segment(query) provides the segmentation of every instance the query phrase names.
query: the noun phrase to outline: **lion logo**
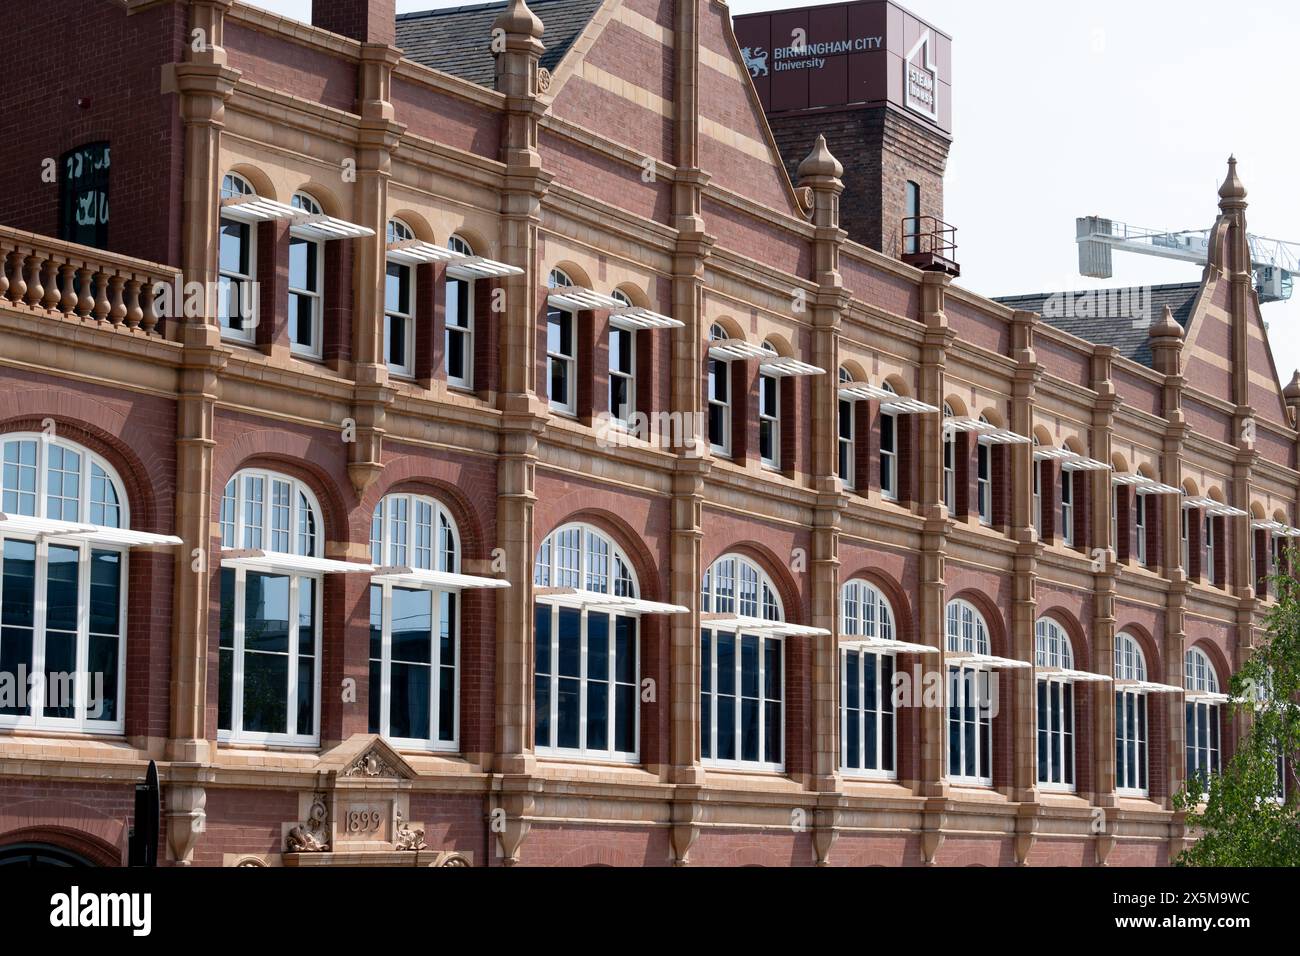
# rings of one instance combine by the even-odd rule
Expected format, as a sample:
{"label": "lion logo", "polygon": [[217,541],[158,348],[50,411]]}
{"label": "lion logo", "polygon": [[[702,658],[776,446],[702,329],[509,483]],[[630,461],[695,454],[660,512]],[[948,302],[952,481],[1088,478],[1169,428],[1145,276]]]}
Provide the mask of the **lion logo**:
{"label": "lion logo", "polygon": [[762,47],[749,48],[745,46],[741,52],[747,67],[752,77],[765,76],[769,74],[767,63],[768,52]]}

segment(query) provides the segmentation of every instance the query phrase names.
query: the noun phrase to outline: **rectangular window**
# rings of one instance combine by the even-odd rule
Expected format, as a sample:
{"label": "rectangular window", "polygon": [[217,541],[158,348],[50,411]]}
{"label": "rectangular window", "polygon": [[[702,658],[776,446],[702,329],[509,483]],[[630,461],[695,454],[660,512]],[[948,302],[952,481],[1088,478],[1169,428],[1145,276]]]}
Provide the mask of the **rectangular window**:
{"label": "rectangular window", "polygon": [[702,666],[701,700],[702,754],[711,765],[745,767],[780,771],[783,766],[783,644],[780,638],[704,630],[701,636]]}
{"label": "rectangular window", "polygon": [[875,776],[891,778],[895,776],[895,718],[892,690],[894,659],[892,655],[844,650],[841,655],[841,726],[842,768],[846,774],[856,776]]}
{"label": "rectangular window", "polygon": [[220,220],[219,236],[218,317],[224,337],[244,342],[254,342],[256,321],[255,264],[255,229],[250,223],[222,216]]}
{"label": "rectangular window", "polygon": [[1052,789],[1074,789],[1074,725],[1073,684],[1058,680],[1038,680],[1037,685],[1037,716],[1038,782],[1045,787]]}
{"label": "rectangular window", "polygon": [[317,358],[321,355],[321,326],[322,322],[321,275],[322,260],[320,243],[290,235],[289,244],[289,276],[288,327],[291,349],[295,353]]}
{"label": "rectangular window", "polygon": [[1208,703],[1190,702],[1186,704],[1186,778],[1189,783],[1198,776],[1205,782],[1207,776],[1220,773],[1220,715],[1218,705]]}
{"label": "rectangular window", "polygon": [[1113,485],[1110,498],[1110,544],[1115,553],[1117,561],[1120,552],[1119,543],[1119,527],[1118,523],[1119,505],[1119,487]]}
{"label": "rectangular window", "polygon": [[980,520],[983,525],[992,525],[991,456],[991,451],[988,445],[982,442],[977,442],[977,507]]}
{"label": "rectangular window", "polygon": [[100,142],[81,146],[66,153],[60,158],[59,177],[59,220],[58,237],[62,240],[102,249],[108,249],[109,195],[111,152],[108,142]]}
{"label": "rectangular window", "polygon": [[451,751],[457,749],[458,690],[457,686],[459,595],[450,592],[372,584],[370,588],[371,626],[369,683],[372,690],[369,731],[383,735],[402,747]]}
{"label": "rectangular window", "polygon": [[1207,514],[1203,519],[1204,535],[1204,559],[1203,563],[1205,580],[1211,585],[1216,585],[1215,552],[1216,544],[1214,530],[1214,519]]}
{"label": "rectangular window", "polygon": [[855,449],[854,445],[855,429],[855,406],[853,402],[839,400],[838,405],[838,473],[844,488],[849,489],[854,488]]}
{"label": "rectangular window", "polygon": [[413,270],[411,266],[389,261],[386,266],[385,283],[385,360],[390,371],[397,375],[408,377],[414,375],[414,353],[415,349],[413,291]]}
{"label": "rectangular window", "polygon": [[612,420],[630,428],[635,408],[635,331],[611,326],[609,337],[609,412]]}
{"label": "rectangular window", "polygon": [[445,284],[445,367],[449,386],[468,389],[472,388],[473,366],[473,303],[474,285],[470,281],[448,277]]}
{"label": "rectangular window", "polygon": [[730,455],[730,432],[729,363],[711,358],[708,362],[709,440],[712,450],[717,454]]}
{"label": "rectangular window", "polygon": [[1147,495],[1137,494],[1134,497],[1136,541],[1136,555],[1138,563],[1143,566],[1147,565],[1146,515]]}
{"label": "rectangular window", "polygon": [[1061,525],[1061,537],[1067,547],[1073,547],[1075,543],[1074,522],[1074,472],[1062,470],[1060,487],[1061,495],[1060,509]]}
{"label": "rectangular window", "polygon": [[989,670],[962,666],[948,668],[948,768],[949,778],[955,782],[984,786],[992,786],[991,755],[992,683],[997,676]]}
{"label": "rectangular window", "polygon": [[319,701],[318,696],[320,641],[320,581],[317,577],[256,572],[242,569],[223,569],[221,577],[221,628],[219,662],[218,740],[313,746],[318,742]]}
{"label": "rectangular window", "polygon": [[905,195],[904,254],[913,254],[917,252],[919,247],[918,235],[920,231],[921,201],[921,190],[919,184],[913,181],[907,181],[905,187]]}
{"label": "rectangular window", "polygon": [[898,497],[897,468],[897,417],[891,414],[881,413],[880,418],[880,483],[882,497],[888,500],[895,501]]}
{"label": "rectangular window", "polygon": [[1041,540],[1043,531],[1042,498],[1042,462],[1033,462],[1032,467],[1032,517],[1037,538]]}
{"label": "rectangular window", "polygon": [[576,368],[573,314],[566,311],[550,309],[547,314],[547,340],[549,401],[552,409],[570,414],[576,414]]}
{"label": "rectangular window", "polygon": [[1189,529],[1190,525],[1189,508],[1180,508],[1181,514],[1181,529],[1180,533],[1181,553],[1181,567],[1185,575],[1190,576],[1190,546]]}
{"label": "rectangular window", "polygon": [[1148,748],[1146,695],[1123,691],[1115,693],[1116,753],[1116,784],[1119,791],[1137,795],[1146,795],[1148,791]]}
{"label": "rectangular window", "polygon": [[943,444],[943,501],[948,514],[951,515],[955,513],[955,496],[956,492],[955,473],[955,463],[956,445],[955,438],[950,434],[945,437]]}
{"label": "rectangular window", "polygon": [[639,655],[638,618],[629,615],[545,605],[535,604],[535,739],[538,754],[574,756],[631,763],[638,761]]}
{"label": "rectangular window", "polygon": [[779,468],[780,434],[779,411],[779,378],[768,375],[760,375],[759,416],[759,434],[760,456],[763,464],[772,468]]}

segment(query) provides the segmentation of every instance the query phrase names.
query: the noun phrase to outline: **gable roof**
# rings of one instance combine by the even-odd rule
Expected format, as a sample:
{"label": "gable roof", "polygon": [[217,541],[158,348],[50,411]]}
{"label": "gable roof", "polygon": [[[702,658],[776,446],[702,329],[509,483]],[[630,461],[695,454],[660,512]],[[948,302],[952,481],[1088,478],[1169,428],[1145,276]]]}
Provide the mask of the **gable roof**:
{"label": "gable roof", "polygon": [[1105,289],[1063,293],[1040,293],[994,298],[998,302],[1018,310],[1037,312],[1047,324],[1092,343],[1115,347],[1120,355],[1144,366],[1153,367],[1148,330],[1150,324],[1161,316],[1166,305],[1172,309],[1174,317],[1185,330],[1188,326],[1201,286],[1200,282],[1153,286],[1138,304],[1142,306],[1143,320],[1135,323],[1130,307],[1134,301],[1115,294],[1122,290]]}
{"label": "gable roof", "polygon": [[[398,15],[396,25],[396,44],[409,60],[459,77],[488,88],[495,88],[495,58],[490,48],[492,24],[507,4],[503,1],[402,14]],[[542,39],[545,49],[539,65],[553,72],[601,4],[601,0],[531,0],[528,7],[545,24]]]}

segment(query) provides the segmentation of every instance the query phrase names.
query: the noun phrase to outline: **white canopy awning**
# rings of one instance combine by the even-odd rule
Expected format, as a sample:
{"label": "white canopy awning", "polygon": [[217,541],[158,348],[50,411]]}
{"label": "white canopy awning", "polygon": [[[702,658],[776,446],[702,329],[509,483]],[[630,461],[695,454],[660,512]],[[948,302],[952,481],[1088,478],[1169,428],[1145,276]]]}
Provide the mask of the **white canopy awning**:
{"label": "white canopy awning", "polygon": [[899,399],[898,395],[891,390],[866,383],[842,383],[839,387],[838,398],[843,401],[870,401],[889,402]]}
{"label": "white canopy awning", "polygon": [[1138,474],[1112,474],[1112,484],[1119,486],[1128,486],[1134,488],[1136,494],[1143,495],[1172,494],[1181,494],[1180,489],[1159,482],[1146,476]]}
{"label": "white canopy awning", "polygon": [[1185,701],[1187,701],[1217,704],[1225,704],[1231,702],[1231,698],[1228,694],[1206,691],[1198,691],[1189,690],[1185,691]]}
{"label": "white canopy awning", "polygon": [[1254,520],[1251,526],[1253,530],[1264,530],[1269,532],[1274,535],[1286,537],[1300,537],[1300,529],[1289,526],[1275,520]]}
{"label": "white canopy awning", "polygon": [[511,275],[522,275],[524,270],[518,267],[479,256],[470,256],[457,258],[449,263],[446,272],[449,277],[470,281],[485,278],[498,278]]}
{"label": "white canopy awning", "polygon": [[1127,679],[1115,681],[1115,690],[1120,691],[1134,692],[1143,694],[1184,693],[1184,688],[1178,686],[1142,680]]}
{"label": "white canopy awning", "polygon": [[326,241],[337,239],[371,236],[375,234],[373,229],[323,214],[314,214],[293,206],[266,198],[253,196],[241,196],[222,200],[222,210],[244,219],[261,222],[265,221],[284,220],[289,222],[293,233],[302,237]]}
{"label": "white canopy awning", "polygon": [[479,256],[467,256],[446,247],[416,239],[411,239],[389,243],[386,248],[386,258],[408,265],[419,265],[431,263],[447,263],[447,276],[471,281],[482,278],[492,278],[523,274],[523,269]]}
{"label": "white canopy awning", "polygon": [[413,586],[436,587],[448,590],[479,589],[502,589],[511,587],[509,582],[501,579],[434,570],[413,568],[402,566],[392,567],[372,567],[373,579],[376,583],[389,583],[399,586]]}
{"label": "white canopy awning", "polygon": [[829,636],[831,632],[825,629],[733,615],[732,614],[701,614],[701,626],[713,630],[756,632],[773,636],[785,636],[816,637]]}
{"label": "white canopy awning", "polygon": [[977,433],[992,432],[996,430],[996,426],[978,419],[967,417],[948,417],[943,420],[943,429],[945,433]]}
{"label": "white canopy awning", "polygon": [[679,320],[652,311],[648,309],[637,307],[629,308],[625,306],[619,311],[611,312],[610,322],[613,326],[633,331],[649,329],[676,328],[684,327],[684,323]]}
{"label": "white canopy awning", "polygon": [[1074,457],[1061,460],[1061,469],[1066,472],[1087,471],[1105,471],[1110,470],[1111,466],[1103,462],[1078,455]]}
{"label": "white canopy awning", "polygon": [[1110,676],[1084,671],[1065,668],[1056,668],[1040,667],[1035,670],[1038,676],[1053,678],[1068,682],[1086,683],[1091,682],[1110,682],[1114,679]]}
{"label": "white canopy awning", "polygon": [[576,286],[555,287],[548,295],[547,300],[549,306],[571,312],[596,311],[609,311],[611,326],[634,331],[646,329],[683,328],[684,322],[642,307],[631,305],[623,299]]}
{"label": "white canopy awning", "polygon": [[1247,512],[1207,497],[1194,497],[1190,496],[1183,499],[1182,506],[1186,509],[1203,509],[1208,516],[1245,517],[1249,516]]}
{"label": "white canopy awning", "polygon": [[789,357],[773,356],[760,362],[760,370],[764,373],[784,377],[803,377],[816,376],[825,374],[825,370]]}
{"label": "white canopy awning", "polygon": [[922,402],[916,399],[895,396],[893,400],[880,405],[880,410],[885,413],[897,415],[906,415],[937,413],[941,410],[935,406]]}
{"label": "white canopy awning", "polygon": [[75,539],[98,543],[129,547],[174,546],[184,544],[180,537],[93,525],[87,522],[75,522],[0,513],[0,535],[14,534]]}
{"label": "white canopy awning", "polygon": [[774,353],[760,345],[739,341],[723,340],[714,342],[709,349],[708,354],[711,359],[722,361],[739,360],[743,361],[776,357]]}
{"label": "white canopy awning", "polygon": [[221,568],[238,568],[275,573],[369,573],[375,571],[374,564],[353,562],[253,549],[226,550],[221,551]]}
{"label": "white canopy awning", "polygon": [[992,445],[1032,444],[1032,440],[1011,430],[1002,428],[994,428],[993,430],[979,433],[977,437],[977,442]]}
{"label": "white canopy awning", "polygon": [[567,607],[585,607],[613,611],[621,611],[631,614],[661,614],[674,615],[690,613],[690,608],[676,605],[572,588],[553,587],[534,589],[534,597],[539,603],[552,604]]}
{"label": "white canopy awning", "polygon": [[1049,448],[1039,448],[1034,451],[1034,461],[1058,461],[1074,459],[1081,457],[1075,452],[1067,448],[1060,448],[1053,447]]}
{"label": "white canopy awning", "polygon": [[1003,658],[991,655],[963,653],[956,653],[955,656],[948,657],[945,661],[946,664],[959,665],[967,664],[995,669],[1018,669],[1033,668],[1030,663],[1023,661]]}
{"label": "white canopy awning", "polygon": [[916,644],[883,638],[863,638],[850,636],[841,638],[840,644],[842,648],[872,651],[884,653],[907,654],[940,654],[940,649],[929,645]]}

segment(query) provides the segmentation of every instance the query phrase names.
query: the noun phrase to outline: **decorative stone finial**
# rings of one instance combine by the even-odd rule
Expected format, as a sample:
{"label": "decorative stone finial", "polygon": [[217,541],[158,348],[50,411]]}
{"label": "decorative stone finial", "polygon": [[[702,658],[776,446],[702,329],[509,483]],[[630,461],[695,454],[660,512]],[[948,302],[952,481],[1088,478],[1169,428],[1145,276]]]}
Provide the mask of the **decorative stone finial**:
{"label": "decorative stone finial", "polygon": [[1247,191],[1237,173],[1237,162],[1234,155],[1229,158],[1228,163],[1229,169],[1227,177],[1219,190],[1220,200],[1227,202],[1240,202],[1245,200],[1247,196]]}
{"label": "decorative stone finial", "polygon": [[1296,402],[1300,404],[1300,370],[1297,370],[1294,375],[1290,383],[1284,390],[1284,397],[1288,403]]}
{"label": "decorative stone finial", "polygon": [[1172,339],[1181,339],[1184,334],[1184,330],[1174,317],[1172,308],[1165,304],[1161,317],[1153,322],[1149,329],[1149,337],[1153,339],[1167,338]]}
{"label": "decorative stone finial", "polygon": [[493,28],[502,30],[508,35],[526,35],[539,40],[543,34],[544,26],[541,20],[531,11],[523,0],[511,0],[506,8],[494,21]]}
{"label": "decorative stone finial", "polygon": [[811,152],[799,165],[797,172],[800,181],[815,177],[823,177],[840,178],[843,173],[843,166],[829,151],[824,135],[818,134]]}

